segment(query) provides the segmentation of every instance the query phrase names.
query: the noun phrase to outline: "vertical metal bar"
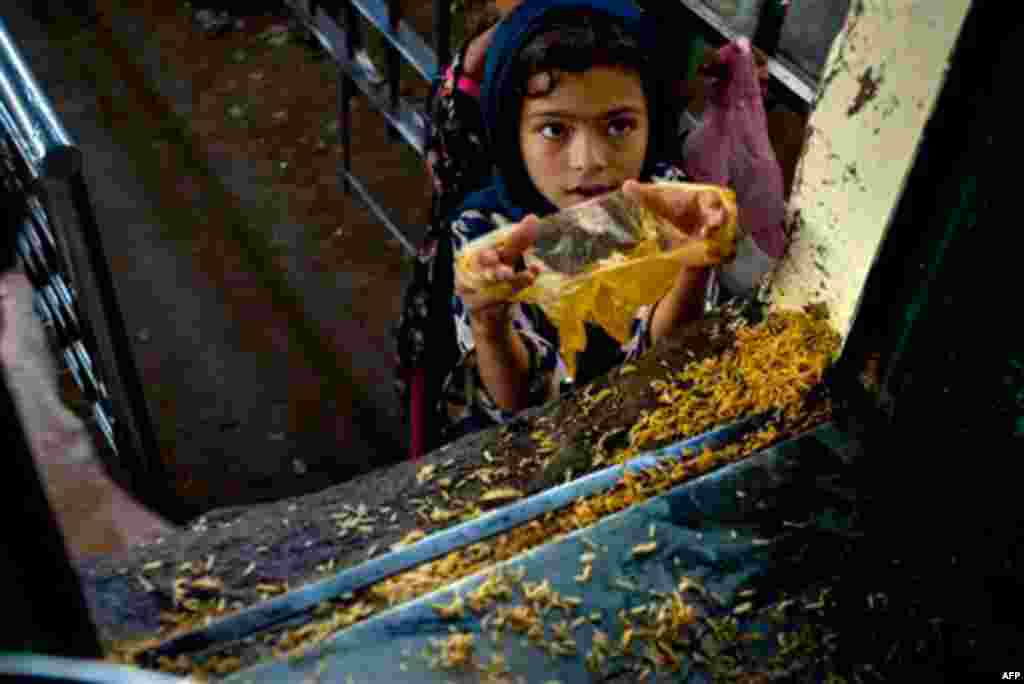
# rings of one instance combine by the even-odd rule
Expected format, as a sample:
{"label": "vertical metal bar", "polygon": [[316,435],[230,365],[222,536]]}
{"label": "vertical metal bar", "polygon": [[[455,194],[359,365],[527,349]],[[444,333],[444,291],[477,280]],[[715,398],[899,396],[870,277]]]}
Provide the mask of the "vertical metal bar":
{"label": "vertical metal bar", "polygon": [[752,43],[763,51],[769,56],[774,56],[778,49],[783,25],[789,8],[790,0],[765,0],[762,4],[755,32],[752,38]]}
{"label": "vertical metal bar", "polygon": [[352,190],[347,177],[351,171],[351,114],[350,110],[353,85],[343,66],[338,65],[337,70],[338,78],[339,135],[342,148],[342,160],[340,164],[341,169],[339,174],[343,192],[350,195]]}
{"label": "vertical metal bar", "polygon": [[[401,83],[401,57],[391,40],[387,40],[387,56],[388,86],[390,90],[390,106],[392,112],[398,112]],[[401,16],[401,0],[388,0],[387,4],[388,12],[389,27],[392,32],[397,32]],[[388,135],[390,142],[398,142],[402,140],[396,128],[389,123],[387,127]]]}
{"label": "vertical metal bar", "polygon": [[16,520],[20,534],[9,537],[0,556],[0,581],[5,590],[4,617],[11,628],[0,630],[0,650],[8,652],[28,651],[43,654],[89,658],[102,658],[103,654],[78,578],[69,560],[65,544],[37,471],[33,454],[4,373],[0,371],[0,432],[4,437],[5,476],[0,480],[0,514],[5,520]]}
{"label": "vertical metal bar", "polygon": [[356,53],[365,49],[363,38],[361,21],[355,8],[349,0],[343,0],[343,27],[347,36],[348,59],[352,59]]}
{"label": "vertical metal bar", "polygon": [[119,449],[107,463],[113,476],[159,513],[177,522],[181,517],[168,484],[170,480],[160,457],[159,446],[122,312],[85,181],[79,172],[66,181],[46,180],[43,184],[48,211],[55,231],[66,241],[77,275],[81,280],[77,285],[81,333],[88,346],[95,350],[98,357],[95,361],[100,368],[116,412],[116,439]]}
{"label": "vertical metal bar", "polygon": [[[337,67],[338,77],[339,134],[342,147],[342,166],[340,176],[342,188],[345,193],[350,194],[352,190],[348,177],[352,170],[351,157],[351,101],[354,94],[354,86],[344,67],[339,63]],[[354,8],[349,0],[344,0],[343,6],[344,16],[344,26],[347,39],[345,43],[346,54],[340,57],[351,65],[354,61],[357,49],[361,48],[361,36],[359,19]]]}
{"label": "vertical metal bar", "polygon": [[66,178],[81,168],[81,154],[70,137],[7,30],[4,21],[0,17],[0,104],[0,120],[26,162],[34,178],[45,176]]}
{"label": "vertical metal bar", "polygon": [[442,70],[451,62],[451,48],[450,44],[451,30],[450,0],[433,0],[433,36],[434,47],[437,58],[438,69]]}
{"label": "vertical metal bar", "polygon": [[169,494],[165,485],[169,481],[160,457],[159,447],[127,329],[117,298],[116,291],[85,181],[80,172],[70,178],[71,199],[92,261],[93,273],[104,309],[104,314],[110,338],[121,396],[116,398],[125,404],[120,413],[127,419],[127,429],[131,431],[131,446],[135,450],[145,478],[144,490],[149,490],[161,498]]}

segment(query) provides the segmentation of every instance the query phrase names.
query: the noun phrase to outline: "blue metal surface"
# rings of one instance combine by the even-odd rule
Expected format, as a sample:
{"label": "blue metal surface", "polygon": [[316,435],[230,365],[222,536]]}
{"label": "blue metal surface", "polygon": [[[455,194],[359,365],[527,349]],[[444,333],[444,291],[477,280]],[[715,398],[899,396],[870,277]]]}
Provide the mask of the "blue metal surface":
{"label": "blue metal surface", "polygon": [[307,15],[295,1],[288,3],[298,17],[311,31],[320,43],[388,122],[393,127],[401,134],[403,141],[415,150],[422,157],[424,153],[423,144],[425,136],[424,120],[417,110],[418,108],[406,98],[399,98],[399,105],[393,110],[390,105],[390,90],[387,84],[373,85],[380,78],[377,74],[368,70],[373,68],[372,62],[364,65],[359,59],[349,59],[348,39],[343,29],[322,9],[318,7],[314,16]]}
{"label": "blue metal surface", "polygon": [[438,63],[435,53],[427,43],[403,20],[399,22],[397,30],[392,29],[387,6],[379,0],[351,0],[353,5],[400,53],[405,60],[410,63],[425,80],[432,81],[438,75]]}
{"label": "blue metal surface", "polygon": [[0,654],[0,675],[18,677],[17,681],[42,683],[57,680],[63,682],[76,682],[82,684],[183,684],[194,681],[190,678],[182,678],[166,674],[150,672],[139,668],[110,664],[97,661],[31,654]]}
{"label": "blue metal surface", "polygon": [[636,458],[625,465],[617,465],[543,492],[484,515],[479,518],[436,533],[417,543],[345,570],[332,577],[293,591],[212,623],[206,627],[169,640],[144,655],[146,662],[154,662],[157,657],[200,651],[219,644],[241,639],[301,615],[325,601],[369,586],[391,576],[444,556],[453,551],[489,539],[548,513],[565,507],[581,497],[589,496],[611,488],[620,480],[624,471],[649,468],[664,460],[676,458],[686,450],[700,450],[705,447],[720,448],[762,425],[766,417],[756,416]]}
{"label": "blue metal surface", "polygon": [[[474,576],[346,629],[301,656],[255,666],[228,677],[227,682],[300,682],[319,675],[323,681],[356,682],[453,682],[454,673],[429,669],[424,649],[454,630],[475,635],[474,660],[486,664],[496,652],[503,655],[516,682],[593,682],[584,664],[597,626],[616,644],[623,633],[616,616],[620,610],[631,611],[675,590],[683,575],[701,583],[710,598],[687,597],[705,616],[731,613],[740,591],[756,586],[761,600],[771,598],[775,576],[790,577],[802,562],[796,548],[812,538],[823,549],[823,536],[848,537],[851,532],[833,523],[849,517],[850,498],[844,498],[836,484],[845,473],[841,461],[829,452],[822,438],[831,429],[829,425],[700,478],[500,565],[502,571],[524,570],[526,582],[549,581],[553,591],[582,600],[568,619],[600,613],[600,621],[581,625],[576,632],[577,655],[552,658],[514,633],[494,642],[480,616],[467,609],[461,619],[441,619],[434,608],[478,588],[487,574]],[[574,578],[580,570],[580,555],[597,548],[591,579],[582,585]],[[698,668],[664,675],[656,681],[708,681],[704,672]],[[764,619],[738,617],[741,630],[769,633],[772,628]],[[657,551],[637,558],[632,547],[650,541],[652,525]],[[513,600],[503,605],[523,605],[522,594],[516,589]],[[764,648],[773,650],[776,638],[770,634]],[[626,666],[625,660],[610,667],[609,674]],[[557,615],[544,620],[549,625],[562,617]]]}

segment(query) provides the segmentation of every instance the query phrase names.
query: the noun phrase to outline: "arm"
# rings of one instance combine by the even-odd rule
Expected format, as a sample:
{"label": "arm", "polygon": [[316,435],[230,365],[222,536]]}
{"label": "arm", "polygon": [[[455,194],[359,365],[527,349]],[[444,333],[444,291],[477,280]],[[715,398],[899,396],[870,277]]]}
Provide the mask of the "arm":
{"label": "arm", "polygon": [[48,347],[42,326],[32,310],[33,291],[30,282],[20,273],[8,272],[0,275],[0,373],[6,378],[41,479],[72,558],[90,554],[120,552],[135,544],[170,534],[175,530],[170,524],[138,503],[118,486],[104,470],[93,448],[91,435],[85,424],[67,408],[59,396],[56,365]]}
{"label": "arm", "polygon": [[490,318],[471,315],[470,319],[477,356],[478,371],[485,386],[496,405],[504,411],[517,413],[528,406],[530,372],[531,366],[528,352],[520,335],[513,330],[508,313],[508,304],[499,315]]}
{"label": "arm", "polygon": [[[456,267],[455,292],[460,304],[456,311],[457,324],[460,315],[465,315],[472,340],[462,340],[463,352],[471,345],[477,352],[477,364],[482,382],[495,404],[503,411],[516,412],[527,406],[530,394],[531,356],[520,334],[513,330],[511,319],[512,304],[506,299],[498,299],[483,292],[486,284],[510,283],[515,290],[528,287],[536,277],[533,270],[516,272],[513,267],[517,260],[536,238],[536,218],[527,217],[500,248],[482,250],[474,257],[475,265],[473,274]],[[474,238],[491,230],[486,221],[465,216],[453,224],[452,231],[458,245],[462,247]]]}
{"label": "arm", "polygon": [[[626,195],[642,203],[659,215],[673,223],[680,230],[678,246],[693,238],[705,238],[724,227],[734,223],[730,218],[730,213],[717,196],[702,192],[696,193],[684,186],[649,184],[628,181],[622,186]],[[679,326],[697,319],[702,315],[711,269],[705,267],[684,267],[679,273],[670,291],[656,303],[650,322],[650,336],[652,345]]]}
{"label": "arm", "polygon": [[711,270],[707,268],[683,268],[671,290],[655,306],[650,331],[652,344],[656,344],[660,339],[682,325],[698,319],[703,312],[704,298]]}

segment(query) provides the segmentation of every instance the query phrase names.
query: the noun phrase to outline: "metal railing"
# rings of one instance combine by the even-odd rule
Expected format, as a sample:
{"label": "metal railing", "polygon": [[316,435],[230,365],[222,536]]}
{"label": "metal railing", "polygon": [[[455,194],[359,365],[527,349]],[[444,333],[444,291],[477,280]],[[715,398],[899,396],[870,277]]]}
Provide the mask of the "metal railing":
{"label": "metal railing", "polygon": [[162,513],[168,514],[166,481],[155,434],[82,169],[82,153],[68,133],[26,63],[2,20],[0,20],[0,177],[13,195],[22,197],[24,220],[15,239],[16,252],[36,292],[35,308],[55,342],[63,362],[91,409],[91,424],[101,435],[99,454],[113,477]]}
{"label": "metal railing", "polygon": [[[400,243],[407,254],[416,255],[416,244],[426,230],[403,225],[391,215],[390,210],[378,203],[352,169],[351,99],[358,93],[362,94],[383,117],[393,138],[409,146],[422,158],[425,154],[424,144],[427,121],[424,104],[400,95],[400,63],[403,59],[426,81],[436,78],[440,64],[446,63],[449,55],[450,23],[447,3],[442,0],[435,1],[433,49],[402,18],[398,0],[343,0],[327,3],[310,0],[284,0],[288,6],[334,60],[338,73],[338,113],[342,158],[339,174],[342,188],[347,194],[354,191]],[[362,46],[360,16],[384,37],[388,44],[386,77],[380,74]]]}

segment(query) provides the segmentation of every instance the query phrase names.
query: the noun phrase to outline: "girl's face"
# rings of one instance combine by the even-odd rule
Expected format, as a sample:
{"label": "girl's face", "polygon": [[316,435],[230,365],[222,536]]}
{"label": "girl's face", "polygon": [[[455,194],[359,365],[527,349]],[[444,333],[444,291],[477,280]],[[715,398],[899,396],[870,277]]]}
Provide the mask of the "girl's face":
{"label": "girl's face", "polygon": [[[581,73],[561,72],[557,73],[557,86],[544,97],[524,97],[520,127],[520,148],[528,172],[537,190],[557,208],[564,209],[597,195],[618,189],[625,180],[638,178],[644,163],[649,136],[648,113],[641,80],[635,72],[614,67],[595,67]],[[531,79],[527,92],[544,92],[550,76],[540,72]]]}

